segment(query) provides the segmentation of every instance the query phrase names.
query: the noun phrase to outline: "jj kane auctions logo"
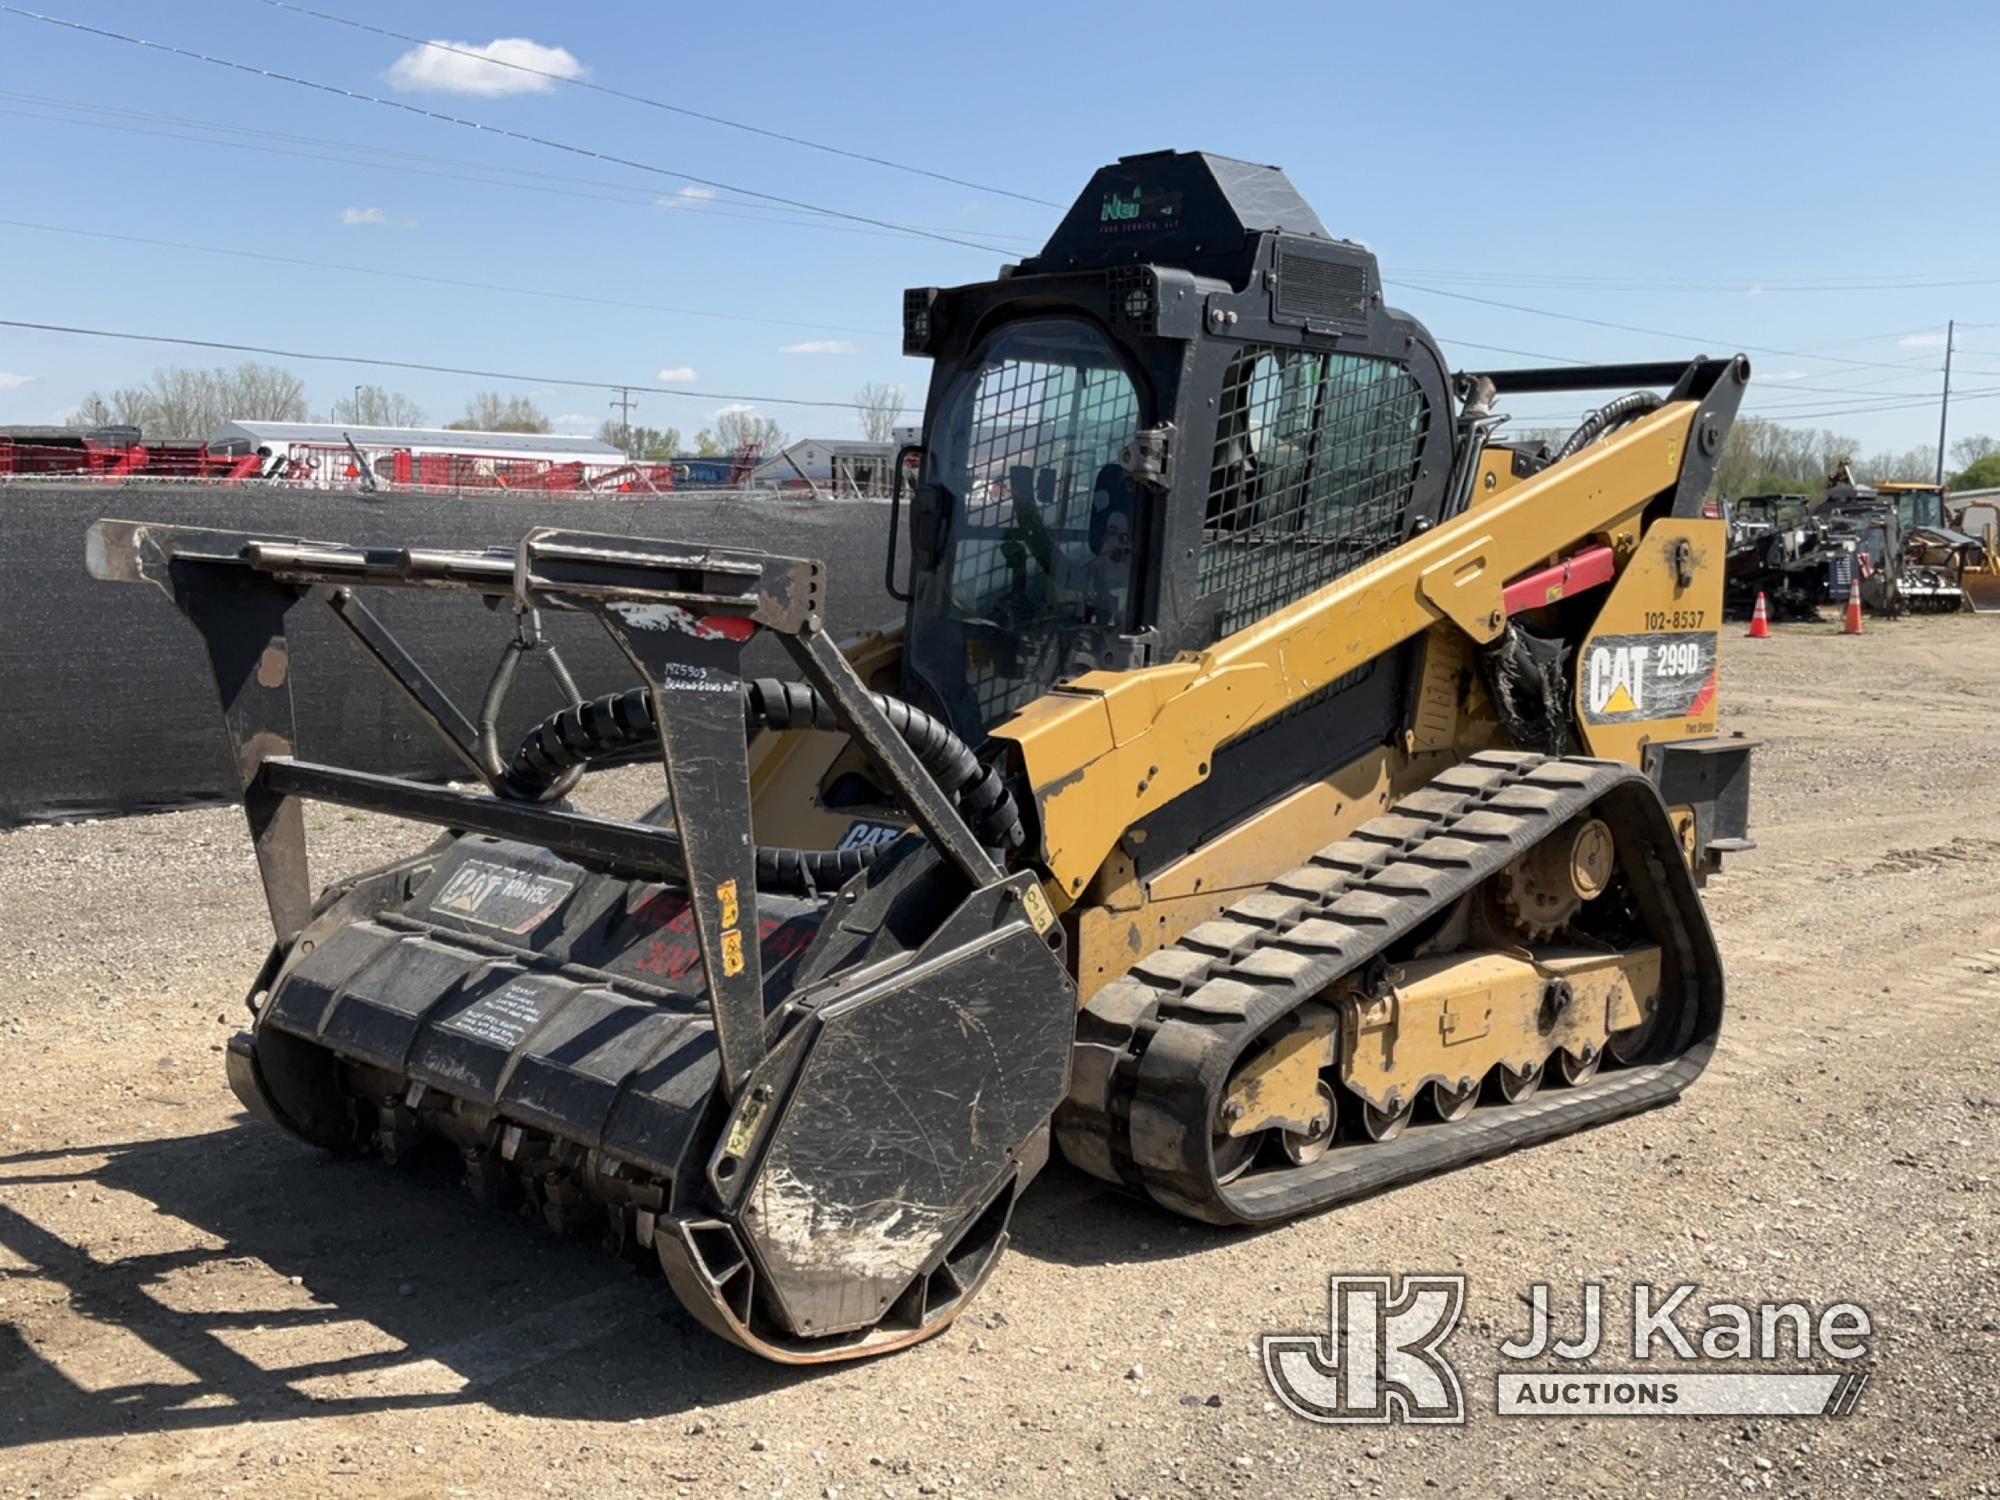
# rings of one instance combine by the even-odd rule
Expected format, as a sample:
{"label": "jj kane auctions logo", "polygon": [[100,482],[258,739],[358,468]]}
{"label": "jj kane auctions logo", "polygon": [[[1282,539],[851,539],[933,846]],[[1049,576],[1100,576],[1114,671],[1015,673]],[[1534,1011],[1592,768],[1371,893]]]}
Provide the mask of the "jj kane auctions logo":
{"label": "jj kane auctions logo", "polygon": [[[1853,1410],[1870,1378],[1862,1362],[1874,1329],[1867,1311],[1852,1302],[1833,1302],[1816,1313],[1803,1301],[1694,1303],[1697,1287],[1685,1283],[1664,1291],[1644,1282],[1631,1287],[1629,1342],[1607,1343],[1603,1285],[1588,1281],[1580,1288],[1574,1338],[1558,1336],[1549,1285],[1539,1282],[1530,1289],[1528,1329],[1497,1346],[1505,1365],[1497,1378],[1495,1409],[1499,1415],[1762,1416],[1844,1415]],[[1296,1415],[1319,1424],[1464,1423],[1467,1409],[1459,1373],[1443,1350],[1465,1310],[1466,1278],[1459,1274],[1411,1274],[1397,1285],[1389,1275],[1331,1275],[1327,1333],[1264,1334],[1259,1341],[1264,1373],[1274,1393]],[[1618,1358],[1628,1351],[1637,1368],[1608,1371],[1583,1364],[1602,1354]],[[1647,1363],[1656,1359],[1684,1362],[1667,1368]]]}

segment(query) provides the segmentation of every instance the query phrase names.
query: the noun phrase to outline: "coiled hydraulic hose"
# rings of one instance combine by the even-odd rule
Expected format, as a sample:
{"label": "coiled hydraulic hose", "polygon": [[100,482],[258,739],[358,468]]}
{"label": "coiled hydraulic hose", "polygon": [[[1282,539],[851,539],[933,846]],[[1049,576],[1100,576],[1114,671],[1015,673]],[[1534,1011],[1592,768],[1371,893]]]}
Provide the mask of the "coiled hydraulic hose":
{"label": "coiled hydraulic hose", "polygon": [[[503,794],[521,800],[541,800],[571,772],[658,740],[650,693],[641,687],[571,706],[546,718],[520,742],[499,785]],[[1019,848],[1025,837],[1016,803],[997,771],[983,764],[942,721],[898,698],[874,692],[870,698],[948,797],[952,799],[983,846],[1002,849]],[[868,866],[886,845],[829,851],[758,847],[759,887],[779,892],[835,887]],[[742,684],[748,728],[839,730],[841,724],[832,706],[808,684],[760,678]]]}
{"label": "coiled hydraulic hose", "polygon": [[1558,462],[1573,455],[1607,433],[1660,407],[1663,403],[1661,397],[1651,391],[1636,391],[1620,397],[1591,412],[1554,454],[1549,462]]}

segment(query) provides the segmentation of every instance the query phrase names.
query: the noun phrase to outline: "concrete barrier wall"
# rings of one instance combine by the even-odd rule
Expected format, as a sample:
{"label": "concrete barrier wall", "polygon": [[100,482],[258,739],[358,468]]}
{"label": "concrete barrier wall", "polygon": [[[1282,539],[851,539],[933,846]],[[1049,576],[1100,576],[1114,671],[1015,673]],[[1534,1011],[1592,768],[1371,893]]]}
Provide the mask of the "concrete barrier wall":
{"label": "concrete barrier wall", "polygon": [[[106,516],[374,545],[509,546],[531,527],[550,524],[819,558],[830,568],[829,626],[837,635],[900,618],[882,583],[888,508],[883,503],[694,496],[627,501],[502,499],[398,494],[376,498],[336,493],[132,485],[114,486],[0,485],[0,810],[0,827],[230,800],[235,794],[213,681],[195,631],[156,588],[96,582],[84,570],[84,533],[90,522]],[[371,770],[442,777],[461,768],[324,609],[294,610],[293,689],[301,756]],[[512,629],[510,617],[467,598],[374,590],[368,602],[467,713],[475,714],[489,673]],[[546,622],[586,695],[631,686],[635,675],[593,621],[557,615]],[[519,676],[502,738],[507,743],[562,701],[537,670]],[[795,676],[782,652],[758,642],[753,669]]]}

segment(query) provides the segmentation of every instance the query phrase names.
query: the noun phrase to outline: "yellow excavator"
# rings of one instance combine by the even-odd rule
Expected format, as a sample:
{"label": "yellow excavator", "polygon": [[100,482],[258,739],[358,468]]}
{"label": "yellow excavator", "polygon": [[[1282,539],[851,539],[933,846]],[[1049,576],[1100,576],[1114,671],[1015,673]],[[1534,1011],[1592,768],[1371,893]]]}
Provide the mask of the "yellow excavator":
{"label": "yellow excavator", "polygon": [[[838,646],[822,625],[830,581],[818,562],[666,541],[537,529],[512,550],[405,549],[100,520],[89,543],[97,576],[160,586],[199,629],[209,652],[277,938],[228,1059],[231,1084],[255,1116],[338,1152],[453,1151],[473,1188],[657,1266],[703,1324],[770,1359],[804,1363],[871,1355],[938,1333],[995,1269],[1015,1202],[1056,1146],[1078,1168],[1202,1221],[1256,1225],[1310,1212],[1673,1100],[1705,1066],[1722,1021],[1723,975],[1699,887],[1747,837],[1750,744],[1720,730],[1717,673],[1726,536],[1703,502],[1749,375],[1744,359],[1452,373],[1424,327],[1386,304],[1374,255],[1330,233],[1280,170],[1205,154],[1152,153],[1099,170],[1041,251],[988,282],[905,295],[904,352],[935,362],[921,442],[901,455],[886,566],[902,629]],[[297,608],[329,610],[463,764],[475,791],[315,763],[297,754],[285,622]],[[486,701],[467,715],[363,602],[376,589],[476,593],[513,619]],[[569,705],[509,747],[494,729],[519,663],[554,654],[542,618],[562,610],[594,619],[633,667],[633,689]],[[438,825],[425,852],[312,893],[300,807],[314,798]],[[639,820],[592,815],[570,796],[583,775],[642,756],[664,767],[667,795]],[[1504,441],[1505,401],[1569,390],[1608,395],[1559,447]],[[757,651],[793,675],[750,675]]]}

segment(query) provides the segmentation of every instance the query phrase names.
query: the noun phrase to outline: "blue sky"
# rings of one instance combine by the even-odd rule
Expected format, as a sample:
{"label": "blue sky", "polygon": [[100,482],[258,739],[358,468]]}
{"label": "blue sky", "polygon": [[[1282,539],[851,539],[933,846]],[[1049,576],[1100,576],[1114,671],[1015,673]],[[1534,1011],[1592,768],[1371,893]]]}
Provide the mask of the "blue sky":
{"label": "blue sky", "polygon": [[[1663,7],[1106,4],[665,6],[319,0],[319,9],[474,48],[508,37],[563,51],[513,54],[606,85],[1065,205],[1097,165],[1130,151],[1194,147],[1285,165],[1331,228],[1377,250],[1397,304],[1423,318],[1462,367],[1544,362],[1476,344],[1577,361],[1655,358],[1756,347],[1753,409],[1847,431],[1872,450],[1933,442],[1944,321],[1962,322],[1954,434],[2000,430],[2000,213],[1984,64],[2000,52],[2000,7],[1911,3]],[[248,0],[20,0],[31,9],[630,158],[663,171],[607,164],[0,13],[0,121],[8,173],[0,226],[0,317],[685,389],[702,395],[640,397],[636,420],[694,431],[736,394],[842,401],[870,379],[922,390],[928,368],[897,353],[901,289],[976,280],[1040,242],[1060,209],[859,162],[563,85],[473,94],[450,89],[540,82],[434,52],[399,65],[405,44]],[[0,329],[0,422],[51,421],[89,390],[141,382],[156,366],[239,357]],[[361,380],[406,390],[442,422],[482,380],[296,363],[316,414]],[[1009,255],[766,207],[674,172],[932,229]],[[500,385],[581,428],[608,414],[607,394],[543,381]],[[396,272],[364,274],[24,227],[20,222]],[[793,434],[853,431],[850,412],[764,404]],[[540,290],[551,297],[402,279],[411,275]],[[1540,397],[1533,414],[1572,415],[1563,401]]]}

